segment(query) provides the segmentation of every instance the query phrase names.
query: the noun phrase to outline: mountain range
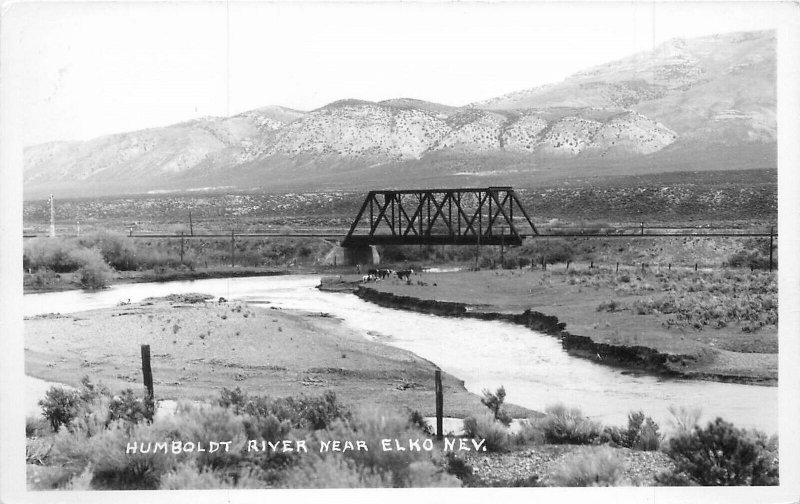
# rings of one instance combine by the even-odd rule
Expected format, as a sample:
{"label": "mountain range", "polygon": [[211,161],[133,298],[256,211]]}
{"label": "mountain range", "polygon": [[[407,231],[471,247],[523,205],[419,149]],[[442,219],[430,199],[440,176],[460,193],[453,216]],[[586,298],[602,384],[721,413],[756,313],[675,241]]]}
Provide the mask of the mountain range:
{"label": "mountain range", "polygon": [[667,41],[653,50],[582,71],[559,82],[457,107],[405,98],[373,102],[351,99],[336,101],[313,111],[299,111],[273,105],[228,117],[204,117],[169,126],[106,136],[83,142],[56,142],[28,147],[24,153],[24,195],[29,199],[55,192],[63,196],[95,196],[166,191],[207,190],[297,190],[451,185],[548,184],[573,177],[628,175],[682,171],[775,168],[777,163],[776,91],[776,44],[774,31],[734,33]]}

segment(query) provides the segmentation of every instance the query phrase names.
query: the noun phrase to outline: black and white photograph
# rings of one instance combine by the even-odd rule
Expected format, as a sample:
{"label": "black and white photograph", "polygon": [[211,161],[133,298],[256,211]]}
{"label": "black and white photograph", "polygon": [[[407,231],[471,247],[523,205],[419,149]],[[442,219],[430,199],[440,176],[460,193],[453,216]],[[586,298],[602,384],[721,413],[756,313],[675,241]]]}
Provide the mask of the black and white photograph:
{"label": "black and white photograph", "polygon": [[[421,499],[483,501],[499,491],[508,498],[588,499],[618,502],[797,502],[800,497],[800,417],[797,202],[800,123],[800,7],[788,2],[365,2],[129,1],[5,2],[0,19],[0,153],[2,221],[2,501],[7,502],[81,502],[86,499],[169,500],[188,495],[200,503],[295,497],[286,490],[312,490],[311,498],[361,501],[403,496]],[[407,489],[437,489],[423,494],[397,494]],[[617,487],[580,493],[571,487]]]}

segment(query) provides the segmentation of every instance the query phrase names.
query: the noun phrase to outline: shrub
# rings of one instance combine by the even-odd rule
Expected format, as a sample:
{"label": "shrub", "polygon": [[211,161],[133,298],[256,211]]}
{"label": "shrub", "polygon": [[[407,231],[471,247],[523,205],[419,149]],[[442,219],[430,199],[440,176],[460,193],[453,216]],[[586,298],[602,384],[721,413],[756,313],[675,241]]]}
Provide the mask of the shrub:
{"label": "shrub", "polygon": [[173,470],[164,474],[160,479],[159,489],[163,490],[202,489],[229,489],[264,488],[266,485],[264,481],[258,479],[254,471],[248,471],[234,477],[227,474],[222,474],[206,469],[198,469],[193,463],[183,463]]}
{"label": "shrub", "polygon": [[597,312],[604,311],[609,312],[613,312],[621,310],[623,305],[619,301],[613,300],[604,301],[599,304],[597,308]]}
{"label": "shrub", "polygon": [[94,290],[101,289],[107,287],[112,274],[112,270],[103,260],[99,252],[95,249],[83,249],[84,262],[77,272],[78,281],[83,288]]}
{"label": "shrub", "polygon": [[447,473],[455,476],[466,485],[471,484],[474,479],[474,471],[472,466],[463,459],[453,452],[448,452],[445,456]]}
{"label": "shrub", "polygon": [[620,455],[610,448],[606,447],[586,447],[580,452],[567,457],[552,477],[553,486],[582,487],[614,486],[626,483],[622,479],[624,469],[624,463]]}
{"label": "shrub", "polygon": [[493,413],[495,420],[497,420],[506,426],[509,426],[511,422],[511,418],[503,408],[503,405],[506,394],[503,386],[501,386],[493,393],[487,389],[483,389],[483,398],[481,398],[481,402]]}
{"label": "shrub", "polygon": [[559,404],[546,408],[546,416],[537,422],[544,433],[545,439],[548,443],[559,444],[591,444],[600,434],[600,425],[586,418],[578,408],[567,408],[563,405]]}
{"label": "shrub", "polygon": [[391,480],[385,474],[377,473],[363,468],[359,468],[355,461],[338,455],[314,456],[305,458],[301,464],[285,475],[280,485],[285,488],[374,488],[391,486]]}
{"label": "shrub", "polygon": [[673,436],[689,435],[697,426],[702,413],[701,408],[695,408],[677,407],[673,405],[669,405],[668,410],[672,416],[672,420],[669,423],[673,430]]}
{"label": "shrub", "polygon": [[48,457],[53,446],[52,441],[48,438],[26,438],[26,464],[45,465]]}
{"label": "shrub", "polygon": [[527,419],[520,422],[520,429],[511,437],[515,444],[520,445],[525,445],[531,443],[536,445],[540,445],[546,442],[545,434],[542,428],[540,419]]}
{"label": "shrub", "polygon": [[131,388],[125,390],[119,395],[113,397],[110,402],[109,409],[109,421],[121,420],[136,424],[143,421],[152,421],[155,410],[155,406],[151,397],[138,398]]}
{"label": "shrub", "polygon": [[176,433],[175,439],[190,440],[190,441],[221,440],[231,441],[229,451],[219,450],[213,453],[209,451],[198,453],[196,457],[196,463],[200,469],[207,467],[214,469],[229,466],[233,466],[239,462],[241,457],[240,452],[245,446],[247,438],[244,423],[244,418],[236,415],[224,408],[217,406],[196,405],[188,402],[179,402],[175,417],[170,418],[170,423],[165,421],[155,425],[160,428]]}
{"label": "shrub", "polygon": [[26,438],[33,438],[42,436],[47,431],[50,426],[45,418],[41,416],[26,416],[25,429]]}
{"label": "shrub", "polygon": [[89,235],[85,235],[78,239],[78,243],[88,248],[95,248],[99,250],[104,260],[112,267],[118,270],[135,270],[138,265],[136,250],[136,246],[133,239],[121,234],[104,231],[100,231]]}
{"label": "shrub", "polygon": [[433,436],[435,433],[433,427],[428,424],[422,414],[416,410],[412,410],[409,416],[409,421],[412,425],[416,427],[424,433],[429,436]]}
{"label": "shrub", "polygon": [[[93,469],[92,487],[99,489],[157,489],[162,475],[174,469],[178,462],[187,459],[187,454],[166,453],[161,450],[152,449],[145,453],[141,449],[132,454],[127,452],[128,443],[143,444],[147,447],[158,442],[164,442],[170,439],[169,431],[157,425],[139,424],[129,430],[120,422],[115,422],[101,433],[90,438],[88,443],[91,447],[89,454],[89,460]],[[186,437],[182,439],[218,439],[222,438],[193,438]]]}
{"label": "shrub", "polygon": [[354,461],[356,469],[362,474],[379,476],[384,482],[394,487],[427,486],[460,486],[459,480],[445,472],[431,462],[433,456],[438,456],[438,452],[421,451],[406,449],[406,451],[374,449],[381,446],[381,439],[396,439],[400,440],[419,439],[421,445],[425,439],[409,422],[408,418],[398,413],[387,413],[376,410],[362,410],[350,420],[337,420],[325,431],[316,431],[315,436],[320,440],[343,440],[352,439],[363,440],[370,449],[366,451],[362,450],[349,450],[341,455]]}
{"label": "shrub", "polygon": [[34,490],[51,490],[66,487],[72,477],[71,473],[62,467],[54,466],[27,465],[26,477],[29,489]]}
{"label": "shrub", "polygon": [[506,429],[501,423],[491,416],[487,415],[480,415],[466,417],[463,422],[465,434],[468,438],[485,439],[484,445],[487,451],[494,452],[499,452],[506,451],[509,446],[510,438]]}
{"label": "shrub", "polygon": [[650,417],[645,417],[644,413],[640,411],[629,413],[627,430],[624,434],[623,442],[623,446],[630,448],[647,451],[653,451],[658,450],[661,442],[661,437],[657,423]]}
{"label": "shrub", "polygon": [[749,485],[758,486],[779,484],[777,437],[768,438],[762,432],[739,429],[718,417],[714,422],[709,422],[706,428],[694,428],[689,432],[670,438],[666,452],[676,463],[675,470],[671,473],[659,475],[657,481],[663,484],[692,484],[722,486],[741,485]]}
{"label": "shrub", "polygon": [[42,414],[48,421],[53,430],[57,432],[61,426],[69,424],[76,416],[80,402],[80,396],[77,391],[61,387],[51,386],[45,395],[44,399],[37,402],[42,409]]}
{"label": "shrub", "polygon": [[547,239],[545,240],[534,240],[526,241],[520,248],[519,255],[530,257],[535,264],[541,264],[543,261],[548,264],[561,263],[574,260],[575,252],[570,243],[563,239]]}
{"label": "shrub", "polygon": [[238,387],[234,389],[223,388],[218,404],[225,408],[232,408],[235,414],[246,414],[254,418],[266,418],[272,415],[280,422],[287,421],[292,427],[307,428],[313,430],[323,429],[329,426],[335,419],[348,419],[351,415],[350,411],[339,402],[333,391],[327,391],[320,397],[303,397],[296,399],[291,397],[274,399],[256,396],[252,397]]}

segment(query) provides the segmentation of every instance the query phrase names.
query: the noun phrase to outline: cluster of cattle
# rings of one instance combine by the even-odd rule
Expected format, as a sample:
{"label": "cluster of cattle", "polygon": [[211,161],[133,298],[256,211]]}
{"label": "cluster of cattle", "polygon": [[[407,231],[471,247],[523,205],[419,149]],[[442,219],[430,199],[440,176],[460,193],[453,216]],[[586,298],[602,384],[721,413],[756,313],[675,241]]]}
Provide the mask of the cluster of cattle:
{"label": "cluster of cattle", "polygon": [[362,282],[366,283],[366,282],[382,280],[389,278],[394,275],[400,280],[408,280],[415,270],[411,269],[402,270],[380,269],[369,269],[366,276],[365,274],[362,278]]}

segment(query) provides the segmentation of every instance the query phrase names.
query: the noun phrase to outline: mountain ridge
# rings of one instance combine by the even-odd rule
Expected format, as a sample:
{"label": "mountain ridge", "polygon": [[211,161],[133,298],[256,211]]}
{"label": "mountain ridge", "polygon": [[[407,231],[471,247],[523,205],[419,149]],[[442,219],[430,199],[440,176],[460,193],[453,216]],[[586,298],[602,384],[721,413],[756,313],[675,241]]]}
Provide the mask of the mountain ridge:
{"label": "mountain ridge", "polygon": [[[566,177],[594,167],[629,165],[631,170],[720,169],[717,164],[730,162],[724,154],[698,167],[692,160],[714,145],[743,152],[743,159],[775,168],[776,105],[775,40],[774,32],[739,32],[731,34],[668,41],[648,53],[640,53],[578,72],[563,81],[457,107],[411,98],[396,98],[374,102],[354,98],[338,100],[308,112],[272,105],[226,117],[197,118],[172,125],[104,136],[84,142],[54,142],[25,148],[24,193],[33,196],[52,191],[96,190],[98,195],[156,190],[162,187],[201,187],[236,180],[234,186],[265,187],[280,185],[279,177],[287,177],[300,184],[302,177],[342,178],[342,184],[361,184],[371,171],[385,173],[388,179],[403,181],[403,177],[459,179],[461,171],[442,170],[442,164],[484,162],[483,172],[498,182],[522,172],[532,175],[561,170]],[[648,166],[646,159],[657,159],[658,166]]]}

